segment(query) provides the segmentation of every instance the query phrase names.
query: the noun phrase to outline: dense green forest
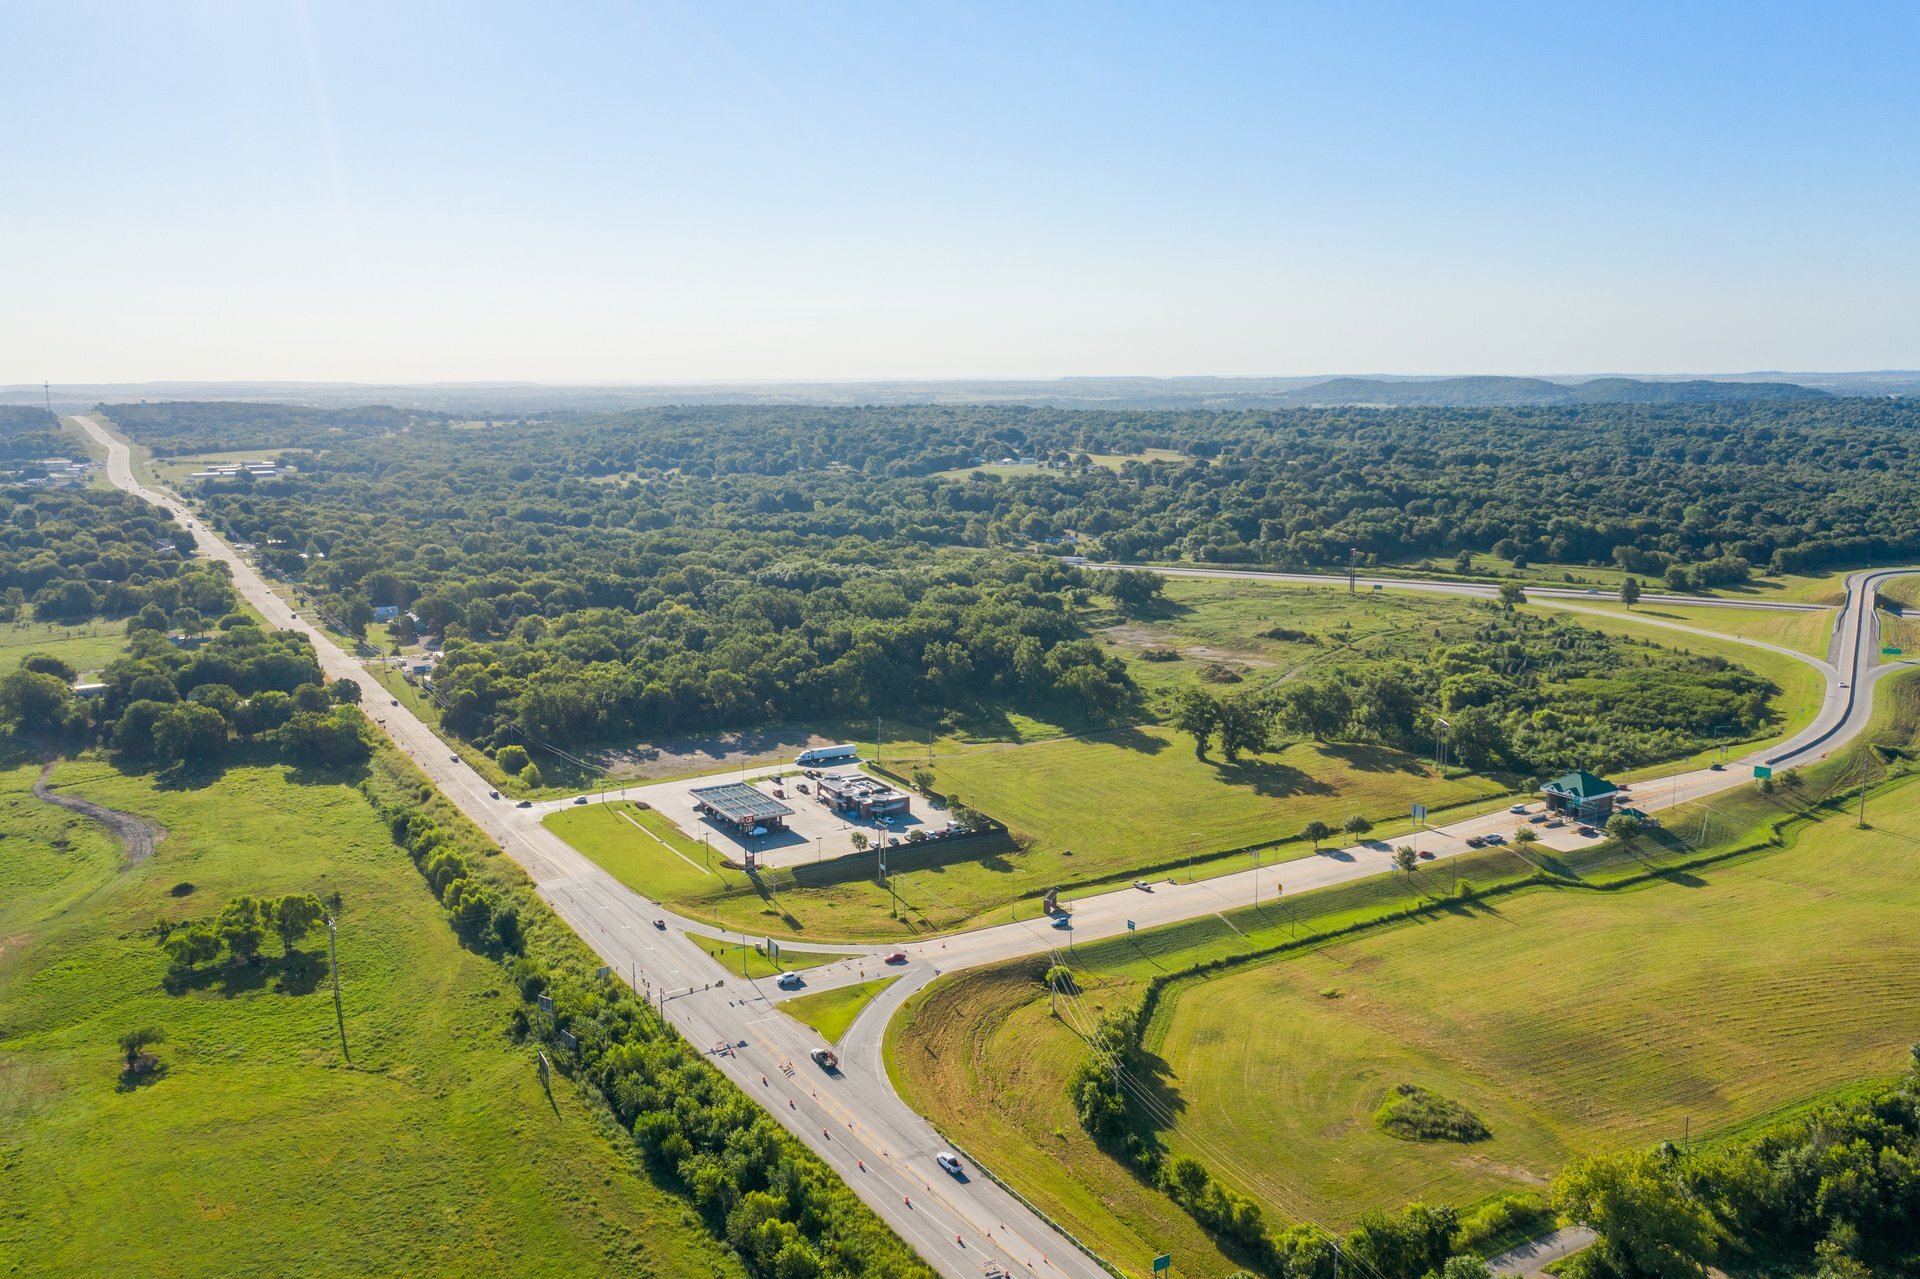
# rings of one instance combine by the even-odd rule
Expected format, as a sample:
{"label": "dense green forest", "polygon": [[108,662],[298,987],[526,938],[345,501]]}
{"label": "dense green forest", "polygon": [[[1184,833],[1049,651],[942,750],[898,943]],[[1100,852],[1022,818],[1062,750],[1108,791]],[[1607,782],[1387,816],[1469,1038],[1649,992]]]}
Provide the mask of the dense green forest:
{"label": "dense green forest", "polygon": [[163,623],[177,615],[182,623],[196,629],[202,618],[218,618],[232,607],[235,597],[226,575],[209,564],[189,560],[195,545],[192,533],[175,525],[153,506],[122,493],[70,488],[37,492],[0,490],[0,620],[17,620],[29,604],[37,620],[76,622],[95,616],[122,618],[150,608],[159,610]]}
{"label": "dense green forest", "polygon": [[0,405],[0,463],[65,455],[73,442],[61,434],[58,418],[44,409],[32,407]]}
{"label": "dense green forest", "polygon": [[[1119,665],[1086,639],[1080,620],[1100,578],[1059,565],[1063,548],[1098,557],[1311,566],[1467,552],[1566,564],[1611,563],[1688,587],[1740,581],[1756,567],[1804,568],[1920,550],[1920,493],[1909,480],[1915,409],[1899,402],[1816,397],[1744,404],[1247,412],[1105,412],[995,406],[843,408],[784,406],[666,409],[489,427],[384,411],[286,410],[260,405],[107,407],[124,429],[209,448],[270,447],[296,455],[297,474],[203,485],[211,519],[356,627],[380,604],[404,607],[448,642],[436,681],[453,729],[487,746],[521,737],[576,743],[815,717],[1017,701],[1100,722],[1136,714],[1137,696]],[[1681,742],[1710,701],[1723,722],[1752,723],[1756,692],[1721,672],[1661,667],[1687,687],[1629,698],[1639,708],[1597,754],[1499,674],[1506,655],[1492,649],[1459,659],[1482,667],[1501,731],[1485,755],[1536,765],[1582,758],[1637,762]],[[1616,701],[1628,691],[1586,640],[1581,674],[1549,680],[1563,701]],[[987,477],[971,465],[1005,456],[1041,458],[1037,473]],[[1178,460],[1112,460],[1151,449],[1177,451]]]}

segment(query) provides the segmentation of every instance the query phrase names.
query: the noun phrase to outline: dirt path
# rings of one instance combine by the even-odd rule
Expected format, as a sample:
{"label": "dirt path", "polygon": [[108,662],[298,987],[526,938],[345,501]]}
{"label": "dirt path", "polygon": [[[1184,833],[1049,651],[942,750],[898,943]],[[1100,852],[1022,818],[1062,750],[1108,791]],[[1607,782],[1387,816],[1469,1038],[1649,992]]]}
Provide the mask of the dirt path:
{"label": "dirt path", "polygon": [[43,767],[32,788],[32,793],[41,800],[83,815],[109,829],[122,843],[126,865],[138,865],[151,856],[157,842],[167,834],[164,828],[139,817],[108,808],[78,797],[58,794],[49,789],[47,780],[54,766],[50,760]]}

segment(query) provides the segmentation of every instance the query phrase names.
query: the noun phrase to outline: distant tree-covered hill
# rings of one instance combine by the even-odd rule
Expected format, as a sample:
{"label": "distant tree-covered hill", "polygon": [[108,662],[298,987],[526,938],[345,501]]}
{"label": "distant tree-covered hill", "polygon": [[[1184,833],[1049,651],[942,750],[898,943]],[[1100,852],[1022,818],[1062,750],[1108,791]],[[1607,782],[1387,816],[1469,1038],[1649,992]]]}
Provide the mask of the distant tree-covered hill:
{"label": "distant tree-covered hill", "polygon": [[1282,403],[1299,406],[1490,407],[1553,407],[1608,404],[1672,405],[1827,398],[1825,391],[1786,382],[1648,381],[1617,377],[1599,378],[1574,384],[1524,377],[1482,376],[1410,381],[1363,378],[1339,378],[1286,391],[1273,398]]}

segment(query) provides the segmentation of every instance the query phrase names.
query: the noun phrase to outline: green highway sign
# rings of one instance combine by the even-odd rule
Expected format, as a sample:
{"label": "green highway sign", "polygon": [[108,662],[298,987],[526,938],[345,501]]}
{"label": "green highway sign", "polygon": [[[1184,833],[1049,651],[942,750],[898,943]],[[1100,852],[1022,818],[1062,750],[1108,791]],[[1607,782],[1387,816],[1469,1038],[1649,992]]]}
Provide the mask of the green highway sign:
{"label": "green highway sign", "polygon": [[1886,646],[1881,650],[1883,656],[1900,656],[1904,653],[1900,647]]}
{"label": "green highway sign", "polygon": [[1129,918],[1126,922],[1127,931],[1136,931],[1136,926],[1135,921]]}
{"label": "green highway sign", "polygon": [[1171,1254],[1161,1254],[1154,1259],[1153,1266],[1153,1271],[1155,1274],[1171,1270]]}
{"label": "green highway sign", "polygon": [[1772,770],[1769,766],[1763,765],[1755,765],[1753,768],[1753,774],[1756,779],[1769,779],[1772,775]]}

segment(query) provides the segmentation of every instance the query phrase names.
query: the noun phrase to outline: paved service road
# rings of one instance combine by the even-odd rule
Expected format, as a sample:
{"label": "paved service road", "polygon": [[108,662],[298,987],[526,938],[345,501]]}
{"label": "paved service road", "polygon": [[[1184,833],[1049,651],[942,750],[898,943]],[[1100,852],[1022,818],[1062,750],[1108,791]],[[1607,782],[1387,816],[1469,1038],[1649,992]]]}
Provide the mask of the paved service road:
{"label": "paved service road", "polygon": [[[806,944],[808,948],[844,951],[850,958],[806,973],[808,990],[827,989],[894,972],[904,977],[876,998],[844,1036],[840,1071],[825,1072],[807,1057],[819,1037],[778,1010],[774,985],[725,976],[690,934],[727,935],[676,917],[624,886],[540,825],[536,811],[491,798],[489,783],[467,765],[325,633],[298,616],[227,543],[203,527],[171,496],[143,488],[132,477],[127,447],[89,417],[76,421],[109,450],[108,474],[115,485],[163,507],[195,532],[202,553],[227,565],[241,594],[273,624],[308,635],[329,678],[355,679],[374,718],[447,797],[524,867],[544,900],[623,977],[656,1003],[674,1026],[838,1172],[883,1218],[949,1279],[978,1279],[995,1264],[1025,1275],[1102,1279],[1104,1270],[984,1175],[952,1178],[933,1164],[942,1140],[894,1091],[881,1062],[881,1032],[905,999],[944,971],[1068,948],[1072,941],[1119,934],[1129,919],[1146,928],[1270,899],[1281,884],[1286,895],[1384,872],[1391,854],[1385,845],[1357,845],[1190,884],[1157,881],[1150,892],[1127,888],[1074,901],[1071,930],[1034,919],[908,944],[906,965],[886,967],[878,957],[893,946]],[[1788,741],[1717,770],[1694,770],[1633,786],[1635,804],[1652,811],[1750,783],[1753,763],[1789,764],[1818,758],[1850,740],[1868,723],[1873,685],[1898,665],[1880,665],[1872,587],[1896,570],[1854,574],[1837,625],[1834,664],[1793,654],[1824,671],[1829,696],[1813,722]],[[1525,819],[1498,812],[1404,840],[1444,858],[1464,852],[1467,835],[1509,830]],[[1482,595],[1492,589],[1380,579],[1384,587]],[[1578,838],[1565,830],[1543,832],[1554,847]],[[1143,1270],[1141,1258],[1124,1258],[1127,1270]],[[1255,578],[1273,574],[1194,572]]]}
{"label": "paved service road", "polygon": [[[1090,563],[1082,566],[1095,572],[1141,569],[1165,576],[1215,578],[1306,584],[1324,587],[1346,585],[1348,577],[1338,574],[1291,573],[1272,570],[1181,567],[1108,563]],[[1364,590],[1397,589],[1488,598],[1497,598],[1499,584],[1358,575],[1352,579],[1354,586]],[[1746,600],[1684,594],[1645,592],[1638,599],[1645,604],[1693,605],[1770,610],[1825,611],[1830,605],[1784,601]],[[1593,589],[1565,587],[1514,579],[1530,597],[1603,600],[1616,597],[1611,593]]]}

